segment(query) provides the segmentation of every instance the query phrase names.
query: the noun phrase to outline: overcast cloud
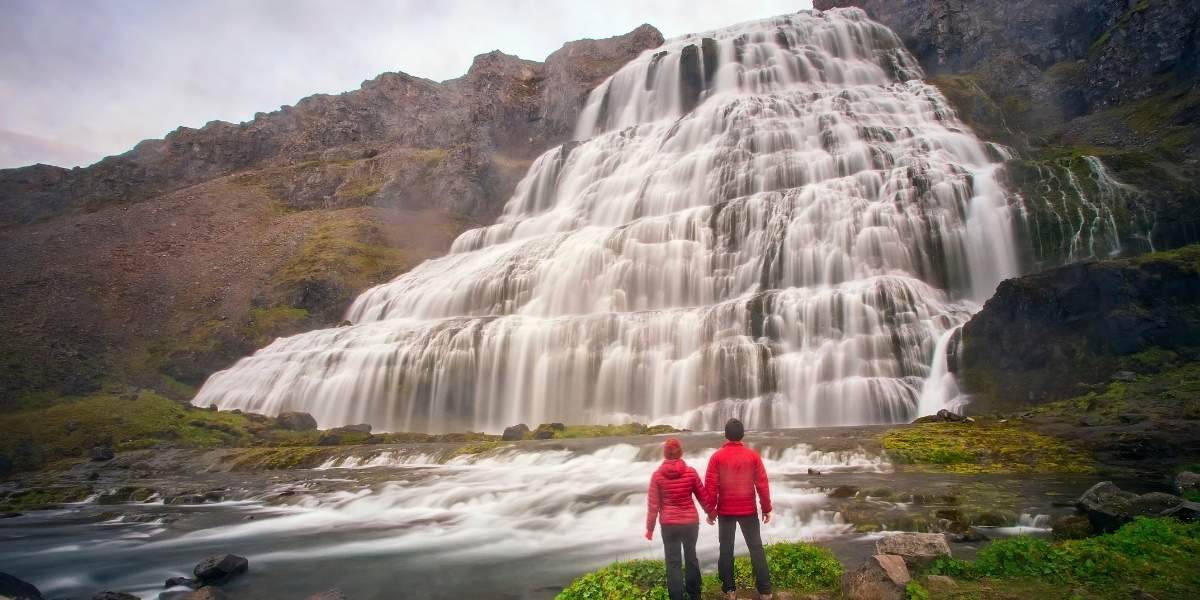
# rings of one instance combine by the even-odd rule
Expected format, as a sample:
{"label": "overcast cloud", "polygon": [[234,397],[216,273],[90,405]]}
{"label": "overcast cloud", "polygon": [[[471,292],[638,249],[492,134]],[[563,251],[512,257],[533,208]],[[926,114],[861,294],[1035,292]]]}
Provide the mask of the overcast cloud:
{"label": "overcast cloud", "polygon": [[104,156],[124,152],[142,139],[161,137],[178,126],[198,127],[211,120],[246,121],[259,111],[270,111],[314,93],[336,93],[357,88],[361,82],[386,71],[401,71],[439,81],[463,75],[474,56],[496,49],[538,62],[569,40],[616,36],[648,22],[670,37],[811,7],[811,0],[605,0],[601,1],[507,0],[410,1],[224,0],[187,2],[175,0],[0,0],[6,18],[0,21],[0,168],[42,163],[71,167],[89,164]]}

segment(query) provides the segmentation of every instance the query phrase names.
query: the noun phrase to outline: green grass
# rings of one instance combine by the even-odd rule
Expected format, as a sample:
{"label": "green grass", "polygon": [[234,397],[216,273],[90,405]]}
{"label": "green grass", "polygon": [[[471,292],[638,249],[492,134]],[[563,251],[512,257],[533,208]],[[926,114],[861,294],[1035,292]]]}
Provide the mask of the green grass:
{"label": "green grass", "polygon": [[1015,424],[978,422],[974,423],[925,423],[891,430],[882,437],[882,446],[892,461],[904,465],[906,470],[933,472],[978,473],[1011,473],[1034,472],[1061,473],[1087,473],[1095,469],[1089,456],[1058,439],[1037,433]]}
{"label": "green grass", "polygon": [[[636,560],[616,563],[584,575],[574,581],[557,596],[557,600],[667,600],[665,565],[662,560]],[[765,550],[774,588],[796,594],[836,590],[840,582],[842,566],[829,550],[804,543],[779,543],[766,546]],[[753,589],[753,575],[748,557],[737,557],[734,564],[735,580],[740,591]],[[720,595],[720,583],[716,574],[708,573],[703,576],[703,594],[705,598],[714,598]]]}
{"label": "green grass", "polygon": [[667,425],[648,426],[638,423],[619,425],[568,425],[561,431],[555,432],[555,438],[567,439],[578,438],[615,437],[645,435],[656,435],[672,433],[677,433],[682,431]]}
{"label": "green grass", "polygon": [[1123,415],[1138,414],[1150,419],[1165,419],[1169,418],[1200,419],[1200,405],[1195,400],[1200,394],[1200,363],[1190,362],[1179,363],[1176,353],[1152,348],[1123,358],[1122,367],[1140,374],[1131,382],[1111,382],[1101,391],[1092,391],[1076,397],[1049,403],[1033,408],[1029,412],[1036,416],[1050,416],[1073,420],[1085,415],[1091,424],[1118,424]]}
{"label": "green grass", "polygon": [[1089,538],[1051,543],[1037,538],[1019,537],[996,541],[982,548],[973,562],[943,557],[933,564],[929,573],[948,575],[964,580],[1021,581],[1037,581],[1054,586],[1081,586],[1089,592],[1087,597],[1112,598],[1131,598],[1133,589],[1140,589],[1159,598],[1186,598],[1200,587],[1200,523],[1184,523],[1168,518],[1143,518],[1126,525],[1114,533]]}

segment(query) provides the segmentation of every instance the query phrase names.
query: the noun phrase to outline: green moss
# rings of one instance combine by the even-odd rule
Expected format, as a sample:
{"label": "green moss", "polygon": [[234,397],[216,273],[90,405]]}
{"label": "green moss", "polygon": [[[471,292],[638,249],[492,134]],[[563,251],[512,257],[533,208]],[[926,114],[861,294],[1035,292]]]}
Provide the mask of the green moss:
{"label": "green moss", "polygon": [[459,447],[453,452],[453,456],[467,456],[480,454],[492,451],[509,445],[503,442],[491,441],[486,441],[463,445]]}
{"label": "green moss", "polygon": [[35,510],[49,508],[62,504],[82,501],[90,496],[93,492],[92,487],[84,486],[69,485],[63,486],[33,488],[15,491],[0,499],[0,511],[6,512]]}
{"label": "green moss", "polygon": [[329,457],[330,453],[328,449],[313,447],[289,447],[285,448],[260,448],[248,449],[233,455],[231,469],[236,470],[252,470],[256,469],[281,470],[300,468],[309,468],[317,466]]}
{"label": "green moss", "polygon": [[681,431],[673,427],[665,425],[648,426],[638,423],[619,425],[568,425],[561,431],[556,432],[555,438],[569,439],[578,438],[613,437],[648,435],[657,435],[673,433],[677,433]]}
{"label": "green moss", "polygon": [[1041,405],[1030,410],[1031,415],[1076,419],[1083,415],[1094,425],[1115,424],[1131,413],[1142,415],[1150,419],[1200,419],[1200,405],[1194,400],[1200,396],[1200,363],[1191,362],[1177,365],[1164,359],[1161,349],[1153,348],[1129,359],[1127,366],[1136,368],[1138,361],[1153,362],[1148,366],[1141,367],[1141,374],[1132,382],[1111,382],[1102,391],[1092,391],[1082,395]]}
{"label": "green moss", "polygon": [[243,329],[244,335],[257,347],[265,346],[279,336],[293,333],[309,318],[309,310],[288,306],[276,306],[268,308],[251,308],[249,321]]}
{"label": "green moss", "polygon": [[1141,519],[1126,525],[1114,533],[1089,538],[1051,543],[1037,538],[1019,537],[996,541],[984,547],[972,562],[944,558],[934,563],[929,572],[948,575],[967,580],[988,580],[1001,585],[1009,581],[1039,581],[1047,584],[1081,586],[1090,598],[1121,598],[1142,597],[1143,593],[1162,598],[1184,598],[1200,587],[1200,523],[1184,523],[1168,518]]}
{"label": "green moss", "polygon": [[883,435],[881,444],[893,462],[905,465],[908,470],[939,472],[973,473],[1028,472],[1084,473],[1094,471],[1094,465],[1088,456],[1059,439],[1040,434],[1011,423],[926,423],[892,430]]}

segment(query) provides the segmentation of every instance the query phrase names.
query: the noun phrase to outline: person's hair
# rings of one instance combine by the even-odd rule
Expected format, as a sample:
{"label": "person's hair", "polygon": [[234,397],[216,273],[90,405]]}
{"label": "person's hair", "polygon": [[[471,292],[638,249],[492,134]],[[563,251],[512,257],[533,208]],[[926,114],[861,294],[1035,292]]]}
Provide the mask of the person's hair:
{"label": "person's hair", "polygon": [[664,457],[668,459],[678,459],[682,457],[683,452],[681,444],[677,438],[669,438],[664,442],[663,449]]}
{"label": "person's hair", "polygon": [[744,436],[744,427],[742,422],[736,418],[732,418],[727,421],[724,428],[725,436],[729,441],[741,441]]}

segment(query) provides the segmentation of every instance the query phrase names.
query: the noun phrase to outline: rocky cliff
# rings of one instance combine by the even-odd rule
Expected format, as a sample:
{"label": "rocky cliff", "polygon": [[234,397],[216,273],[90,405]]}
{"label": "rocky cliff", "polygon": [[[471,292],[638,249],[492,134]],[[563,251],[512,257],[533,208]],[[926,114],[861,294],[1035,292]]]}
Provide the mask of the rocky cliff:
{"label": "rocky cliff", "polygon": [[568,43],[540,63],[496,52],[478,56],[464,77],[439,83],[399,73],[385,73],[347,94],[314,96],[241,124],[214,122],[199,129],[182,128],[86,168],[66,169],[43,165],[0,171],[0,287],[5,290],[0,302],[0,404],[26,398],[31,391],[83,393],[102,385],[139,385],[187,396],[188,386],[278,335],[336,322],[355,294],[445,250],[464,227],[493,220],[532,160],[546,149],[568,140],[588,92],[619,67],[664,38],[646,24],[621,37]]}
{"label": "rocky cliff", "polygon": [[1005,144],[1017,152],[1007,169],[1009,183],[1025,204],[1029,234],[1034,241],[1029,259],[1031,267],[1051,266],[1066,261],[1182,245],[1200,240],[1200,164],[1195,157],[1200,141],[1196,122],[1200,112],[1200,2],[1175,0],[815,0],[817,9],[854,5],[895,30],[967,122],[984,138]]}

